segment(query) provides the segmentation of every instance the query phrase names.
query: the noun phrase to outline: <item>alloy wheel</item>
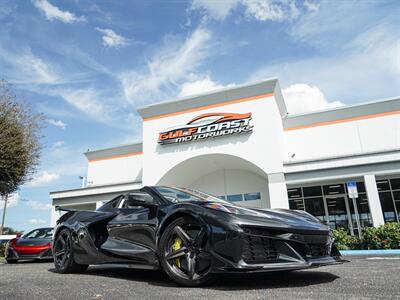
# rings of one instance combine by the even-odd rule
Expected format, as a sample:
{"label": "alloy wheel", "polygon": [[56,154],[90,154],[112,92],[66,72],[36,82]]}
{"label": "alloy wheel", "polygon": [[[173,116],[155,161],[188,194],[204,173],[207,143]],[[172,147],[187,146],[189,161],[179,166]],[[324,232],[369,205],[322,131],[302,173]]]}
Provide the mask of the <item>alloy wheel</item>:
{"label": "alloy wheel", "polygon": [[201,226],[195,223],[190,222],[190,223],[177,224],[170,232],[166,243],[165,244],[163,257],[169,270],[175,275],[185,280],[193,281],[194,282],[200,280],[208,274],[211,266],[211,257],[209,253],[205,248],[207,239],[207,231],[204,226]]}
{"label": "alloy wheel", "polygon": [[54,259],[56,264],[58,268],[63,269],[69,261],[71,252],[71,240],[69,235],[67,231],[62,231],[57,238],[54,248]]}

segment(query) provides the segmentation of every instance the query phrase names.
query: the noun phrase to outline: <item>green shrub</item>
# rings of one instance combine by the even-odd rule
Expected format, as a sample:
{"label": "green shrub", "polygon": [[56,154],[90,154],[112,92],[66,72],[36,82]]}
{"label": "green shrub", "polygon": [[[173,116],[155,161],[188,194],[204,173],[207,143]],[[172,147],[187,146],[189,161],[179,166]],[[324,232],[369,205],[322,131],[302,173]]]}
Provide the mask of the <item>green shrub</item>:
{"label": "green shrub", "polygon": [[4,257],[5,253],[5,249],[6,243],[2,243],[1,245],[0,243],[0,257]]}
{"label": "green shrub", "polygon": [[339,229],[333,230],[333,235],[335,239],[335,242],[336,246],[339,250],[343,250],[360,249],[361,245],[361,243],[358,237],[349,235],[346,229],[340,228]]}
{"label": "green shrub", "polygon": [[362,236],[361,240],[356,236],[351,236],[346,229],[340,228],[333,231],[333,235],[335,239],[335,244],[339,250],[366,249],[400,249],[400,223],[387,223],[383,225],[376,228],[372,227],[366,227],[362,229]]}
{"label": "green shrub", "polygon": [[362,232],[363,242],[364,248],[369,249],[400,249],[400,223],[394,223],[390,222],[376,228],[370,227],[364,228]]}

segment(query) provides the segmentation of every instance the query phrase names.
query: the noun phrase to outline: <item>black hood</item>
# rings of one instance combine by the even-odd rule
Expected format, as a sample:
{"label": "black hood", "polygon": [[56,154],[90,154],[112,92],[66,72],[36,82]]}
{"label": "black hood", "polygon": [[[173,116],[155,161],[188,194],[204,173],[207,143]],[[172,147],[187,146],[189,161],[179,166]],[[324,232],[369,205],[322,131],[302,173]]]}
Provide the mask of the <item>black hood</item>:
{"label": "black hood", "polygon": [[[217,202],[209,202],[206,204],[211,204],[222,205],[231,210],[230,214],[237,224],[241,225],[256,226],[264,226],[273,227],[281,229],[287,228],[293,230],[304,230],[315,231],[313,230],[322,231],[329,231],[329,227],[322,223],[316,218],[309,214],[303,211],[284,209],[261,209],[249,208],[229,203]],[[201,204],[198,201],[197,204]]]}

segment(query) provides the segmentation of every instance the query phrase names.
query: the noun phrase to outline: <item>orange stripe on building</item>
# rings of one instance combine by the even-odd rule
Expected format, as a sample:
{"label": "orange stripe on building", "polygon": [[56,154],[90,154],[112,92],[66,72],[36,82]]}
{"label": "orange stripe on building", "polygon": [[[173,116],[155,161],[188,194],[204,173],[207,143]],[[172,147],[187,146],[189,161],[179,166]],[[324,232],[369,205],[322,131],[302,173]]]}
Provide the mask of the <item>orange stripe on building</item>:
{"label": "orange stripe on building", "polygon": [[297,126],[284,129],[284,131],[289,131],[303,129],[316,127],[330,125],[341,123],[351,122],[361,120],[376,118],[385,116],[394,115],[400,114],[400,110],[398,111],[393,111],[381,113],[367,115],[356,117],[344,119],[335,120],[331,121],[320,122],[312,124],[306,125]]}
{"label": "orange stripe on building", "polygon": [[265,93],[267,94],[263,94],[255,96],[237,99],[225,102],[204,106],[193,108],[181,111],[165,114],[151,117],[145,118],[142,120],[147,121],[154,120],[168,117],[194,112],[203,110],[213,108],[234,104],[250,101],[256,100],[261,98],[272,97],[274,93]]}
{"label": "orange stripe on building", "polygon": [[143,152],[138,152],[134,153],[130,153],[117,155],[113,156],[98,158],[90,160],[89,161],[89,162],[93,162],[106,160],[120,158],[135,156],[143,154]]}

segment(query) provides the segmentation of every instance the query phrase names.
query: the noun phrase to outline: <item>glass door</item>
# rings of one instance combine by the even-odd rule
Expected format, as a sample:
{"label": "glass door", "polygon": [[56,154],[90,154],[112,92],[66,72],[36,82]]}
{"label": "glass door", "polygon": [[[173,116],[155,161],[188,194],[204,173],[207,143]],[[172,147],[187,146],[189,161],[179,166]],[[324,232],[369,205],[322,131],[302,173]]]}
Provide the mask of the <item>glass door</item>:
{"label": "glass door", "polygon": [[329,225],[332,229],[343,228],[349,230],[354,235],[353,225],[352,227],[351,217],[349,209],[349,206],[346,195],[337,195],[335,196],[325,196],[325,199],[327,207],[329,218]]}

